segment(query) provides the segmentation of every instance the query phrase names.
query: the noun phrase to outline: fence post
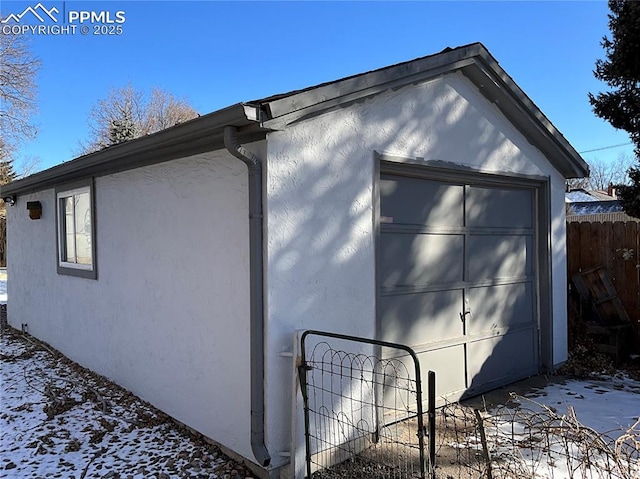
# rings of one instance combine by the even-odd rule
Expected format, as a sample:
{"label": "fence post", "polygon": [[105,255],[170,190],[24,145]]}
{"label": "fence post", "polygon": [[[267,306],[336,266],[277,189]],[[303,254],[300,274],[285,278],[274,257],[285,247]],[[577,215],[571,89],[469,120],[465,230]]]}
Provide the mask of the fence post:
{"label": "fence post", "polygon": [[430,370],[428,373],[428,423],[429,431],[428,429],[429,451],[428,455],[429,457],[429,474],[432,479],[435,479],[435,461],[436,453],[435,455],[436,445],[436,377],[435,372]]}
{"label": "fence post", "polygon": [[307,372],[309,368],[306,362],[305,339],[308,332],[304,332],[301,338],[300,345],[301,343],[301,352],[300,363],[298,367],[298,374],[300,381],[304,407],[305,442],[306,454],[306,461],[307,479],[311,479],[312,476],[311,471],[311,460],[310,437],[309,400],[307,386]]}
{"label": "fence post", "polygon": [[493,479],[492,476],[491,458],[488,447],[484,426],[483,419],[478,409],[474,409],[474,413],[476,417],[482,445],[483,453],[487,468],[487,479]]}

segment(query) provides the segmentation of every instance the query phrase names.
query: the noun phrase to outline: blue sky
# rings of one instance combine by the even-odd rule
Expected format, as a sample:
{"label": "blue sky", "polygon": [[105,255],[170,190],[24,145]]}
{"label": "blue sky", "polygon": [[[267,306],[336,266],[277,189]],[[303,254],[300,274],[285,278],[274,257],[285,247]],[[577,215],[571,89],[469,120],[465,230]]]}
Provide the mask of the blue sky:
{"label": "blue sky", "polygon": [[[438,52],[446,47],[481,41],[505,69],[579,152],[630,142],[627,133],[617,131],[593,114],[586,96],[605,87],[592,76],[595,59],[604,57],[600,38],[609,33],[607,25],[608,8],[605,1],[417,2],[327,2],[109,1],[40,1],[47,8],[57,7],[60,12],[91,11],[126,12],[121,35],[30,35],[33,50],[43,63],[37,80],[39,112],[33,119],[39,130],[38,137],[21,148],[21,157],[39,157],[41,169],[75,158],[80,142],[88,137],[87,117],[92,105],[112,88],[129,84],[147,91],[156,85],[188,100],[201,115],[241,101],[248,101],[332,80]],[[621,152],[632,156],[632,144],[583,154],[584,159],[615,160]],[[5,16],[39,3],[1,0],[0,13]]]}

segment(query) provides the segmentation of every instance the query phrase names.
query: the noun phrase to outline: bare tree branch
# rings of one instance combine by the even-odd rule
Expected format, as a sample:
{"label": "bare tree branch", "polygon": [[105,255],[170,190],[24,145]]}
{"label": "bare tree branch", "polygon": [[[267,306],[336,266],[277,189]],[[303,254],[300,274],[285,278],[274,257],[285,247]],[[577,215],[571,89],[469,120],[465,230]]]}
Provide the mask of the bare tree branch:
{"label": "bare tree branch", "polygon": [[130,84],[124,87],[110,90],[106,97],[97,101],[90,111],[89,118],[90,135],[86,142],[80,142],[80,153],[87,154],[130,139],[150,134],[170,127],[198,116],[197,112],[184,100],[176,98],[173,94],[156,87],[152,89],[148,97],[141,91],[134,88]]}
{"label": "bare tree branch", "polygon": [[41,158],[35,156],[22,157],[19,161],[16,161],[16,165],[15,170],[18,178],[23,178],[30,175],[35,173],[41,170]]}
{"label": "bare tree branch", "polygon": [[608,163],[596,158],[589,162],[590,170],[590,176],[586,178],[569,179],[567,183],[571,189],[576,189],[580,188],[585,189],[606,191],[610,185],[614,185],[628,184],[630,181],[628,173],[630,167],[634,165],[634,159],[626,154],[621,153],[616,160]]}
{"label": "bare tree branch", "polygon": [[14,147],[26,139],[34,137],[37,129],[30,123],[30,117],[36,110],[36,87],[35,78],[41,62],[32,55],[25,37],[20,35],[0,35],[0,127],[3,143]]}

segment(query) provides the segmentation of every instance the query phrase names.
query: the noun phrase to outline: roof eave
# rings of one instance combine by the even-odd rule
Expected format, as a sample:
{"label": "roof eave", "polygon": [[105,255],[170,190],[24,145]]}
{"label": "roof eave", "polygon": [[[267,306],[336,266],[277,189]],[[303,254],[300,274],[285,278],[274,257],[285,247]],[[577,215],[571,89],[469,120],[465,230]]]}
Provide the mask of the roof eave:
{"label": "roof eave", "polygon": [[65,182],[87,177],[108,174],[223,148],[223,130],[226,125],[240,128],[241,140],[245,142],[265,138],[268,131],[284,128],[288,125],[362,99],[388,89],[424,81],[459,70],[522,132],[529,142],[542,152],[565,178],[588,177],[588,165],[538,108],[505,72],[482,44],[476,43],[422,58],[297,92],[246,104],[239,103],[157,133],[106,148],[3,186],[0,190],[2,196],[29,193]]}
{"label": "roof eave", "polygon": [[422,82],[462,68],[474,63],[474,58],[483,46],[477,43],[437,54],[347,78],[290,94],[284,95],[274,100],[267,99],[254,102],[260,104],[267,117],[263,119],[263,124],[274,129],[280,129],[291,123],[298,122],[326,111],[376,94],[392,88],[398,88],[409,84]]}
{"label": "roof eave", "polygon": [[241,140],[245,142],[256,141],[265,138],[267,131],[256,122],[257,115],[253,107],[239,103],[153,134],[108,147],[102,150],[85,155],[0,187],[0,196],[5,197],[14,195],[31,193],[65,183],[88,177],[115,173],[205,152],[224,149],[223,131],[225,126],[234,126],[239,128]]}
{"label": "roof eave", "polygon": [[565,178],[580,178],[589,176],[589,166],[560,132],[524,92],[502,68],[491,54],[484,47],[479,53],[477,61],[472,68],[463,68],[463,74],[473,82],[487,99],[495,104],[503,113],[535,147],[539,148]]}
{"label": "roof eave", "polygon": [[588,166],[576,151],[540,110],[514,82],[482,44],[476,43],[412,61],[370,72],[287,95],[272,100],[268,99],[257,102],[267,115],[262,124],[273,129],[284,129],[288,125],[310,118],[331,110],[376,94],[385,90],[425,81],[459,70],[477,86],[486,98],[497,106],[502,112],[523,134],[531,144],[539,148],[565,178],[585,177],[589,175]]}

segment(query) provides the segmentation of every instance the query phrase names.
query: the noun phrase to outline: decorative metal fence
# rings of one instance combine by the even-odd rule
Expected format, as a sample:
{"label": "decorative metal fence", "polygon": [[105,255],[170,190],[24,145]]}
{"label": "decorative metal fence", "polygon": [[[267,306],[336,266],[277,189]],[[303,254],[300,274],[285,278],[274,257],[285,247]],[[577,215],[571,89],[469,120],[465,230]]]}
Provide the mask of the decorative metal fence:
{"label": "decorative metal fence", "polygon": [[304,406],[306,461],[307,478],[420,478],[433,477],[435,454],[435,373],[429,372],[427,428],[425,422],[419,360],[411,348],[398,344],[318,331],[306,331],[301,338],[301,360],[298,367]]}

